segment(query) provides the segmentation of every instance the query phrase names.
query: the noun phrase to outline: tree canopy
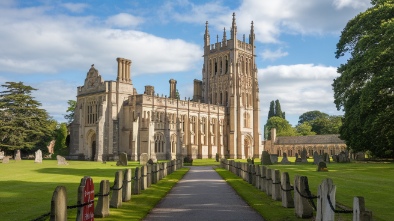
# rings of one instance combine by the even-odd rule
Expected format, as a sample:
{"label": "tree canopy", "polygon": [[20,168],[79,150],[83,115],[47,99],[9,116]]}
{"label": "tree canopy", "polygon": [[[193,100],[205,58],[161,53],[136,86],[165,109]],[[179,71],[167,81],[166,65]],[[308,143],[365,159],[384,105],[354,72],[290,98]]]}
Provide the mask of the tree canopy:
{"label": "tree canopy", "polygon": [[299,124],[303,124],[305,122],[310,122],[317,119],[318,118],[324,118],[329,117],[329,115],[325,113],[321,112],[317,110],[313,110],[315,111],[310,111],[306,112],[299,116],[299,120],[298,122]]}
{"label": "tree canopy", "polygon": [[269,118],[266,125],[266,129],[268,134],[268,139],[271,139],[271,130],[272,128],[276,128],[276,135],[279,136],[295,136],[296,134],[294,127],[293,129],[292,127],[288,121],[280,117],[276,116]]}
{"label": "tree canopy", "polygon": [[356,151],[364,151],[369,150],[376,156],[381,157],[394,156],[394,72],[394,0],[371,0],[372,7],[361,13],[347,23],[337,44],[336,57],[337,58],[350,54],[350,57],[345,64],[341,64],[337,72],[341,75],[335,79],[332,85],[334,92],[334,101],[338,110],[342,109],[345,113],[343,123],[340,132],[341,138],[345,140],[348,147]]}
{"label": "tree canopy", "polygon": [[69,125],[74,119],[74,116],[76,105],[77,102],[74,100],[68,100],[68,109],[65,111],[70,114],[65,115],[64,117],[67,121]]}
{"label": "tree canopy", "polygon": [[56,126],[56,122],[49,117],[46,111],[40,108],[41,104],[31,96],[32,91],[37,90],[30,86],[26,86],[21,82],[7,82],[1,87],[5,88],[0,94],[0,149],[4,150],[9,153],[14,150],[19,149],[32,149],[41,147],[45,151],[47,143],[53,138],[53,132]]}

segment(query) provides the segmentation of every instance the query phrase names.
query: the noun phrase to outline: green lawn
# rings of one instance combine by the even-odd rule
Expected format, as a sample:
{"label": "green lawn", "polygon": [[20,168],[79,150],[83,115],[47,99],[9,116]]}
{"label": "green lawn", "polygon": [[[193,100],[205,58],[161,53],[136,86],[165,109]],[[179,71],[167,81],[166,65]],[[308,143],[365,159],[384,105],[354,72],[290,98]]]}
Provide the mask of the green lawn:
{"label": "green lawn", "polygon": [[[57,165],[57,161],[53,160],[44,160],[43,163],[34,163],[34,160],[28,160],[16,161],[12,160],[7,164],[0,163],[0,190],[1,220],[32,220],[46,213],[50,212],[50,204],[53,192],[57,186],[62,185],[67,188],[68,206],[77,204],[77,192],[80,181],[83,176],[89,176],[93,178],[96,194],[99,190],[99,185],[101,180],[109,179],[111,187],[113,185],[114,177],[116,171],[128,168],[134,168],[139,165],[138,162],[129,162],[129,166],[116,166],[116,162],[108,162],[104,164],[100,162],[82,161],[69,161],[69,165]],[[153,185],[147,190],[142,191],[142,195],[132,195],[131,202],[124,202],[121,208],[118,209],[110,208],[110,218],[96,220],[122,220],[126,217],[129,220],[140,220],[157,204],[188,170],[187,168],[183,168],[166,177],[157,184]],[[68,210],[68,220],[75,220],[76,216],[76,209]]]}
{"label": "green lawn", "polygon": [[[336,202],[351,208],[352,206],[354,196],[363,196],[365,199],[366,208],[372,211],[374,220],[377,221],[391,220],[394,215],[393,204],[394,206],[394,198],[392,195],[394,184],[394,163],[364,163],[349,163],[343,164],[335,163],[331,163],[327,165],[329,172],[316,172],[317,167],[311,163],[309,164],[296,164],[285,165],[277,164],[269,166],[269,168],[278,169],[282,172],[289,172],[291,183],[294,184],[294,176],[297,175],[308,176],[309,186],[312,193],[317,194],[318,185],[326,178],[331,178],[336,186]],[[348,215],[338,214],[338,219],[345,220],[351,220]],[[243,159],[239,161],[245,162]]]}

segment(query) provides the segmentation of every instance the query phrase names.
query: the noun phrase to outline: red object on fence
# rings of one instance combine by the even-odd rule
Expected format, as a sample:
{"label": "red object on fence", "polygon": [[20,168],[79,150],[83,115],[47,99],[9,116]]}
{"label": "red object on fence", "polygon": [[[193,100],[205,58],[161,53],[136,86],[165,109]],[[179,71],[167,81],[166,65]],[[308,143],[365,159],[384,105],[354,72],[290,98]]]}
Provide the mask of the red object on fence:
{"label": "red object on fence", "polygon": [[84,201],[83,203],[89,203],[83,207],[82,212],[83,210],[82,219],[84,221],[94,221],[94,187],[92,178],[88,177],[86,180],[86,183],[83,191],[84,197]]}

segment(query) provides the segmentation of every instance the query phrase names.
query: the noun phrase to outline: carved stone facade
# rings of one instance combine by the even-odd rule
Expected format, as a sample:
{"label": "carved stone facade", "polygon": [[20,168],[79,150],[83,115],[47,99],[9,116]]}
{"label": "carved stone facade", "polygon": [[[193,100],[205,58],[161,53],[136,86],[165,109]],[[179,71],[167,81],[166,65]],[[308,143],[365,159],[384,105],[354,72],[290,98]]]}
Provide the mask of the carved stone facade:
{"label": "carved stone facade", "polygon": [[138,94],[132,84],[130,71],[131,61],[123,58],[117,58],[118,70],[116,81],[103,81],[99,73],[93,65],[88,72],[83,86],[78,87],[77,102],[74,120],[70,127],[70,158],[101,161],[117,159],[119,152],[126,152],[131,160],[138,160],[142,153],[148,154],[151,159],[158,160],[181,158],[188,156],[195,158],[214,158],[217,152],[220,157],[239,158],[258,157],[262,150],[260,127],[257,70],[255,63],[254,27],[252,22],[249,39],[249,43],[237,39],[236,33],[237,29],[234,13],[233,17],[230,40],[227,40],[225,29],[222,41],[211,44],[207,21],[204,37],[204,62],[202,70],[202,80],[194,80],[194,94],[192,100],[180,100],[176,90],[176,81],[171,78],[169,96],[161,97],[155,95],[154,86],[146,85],[144,94]]}

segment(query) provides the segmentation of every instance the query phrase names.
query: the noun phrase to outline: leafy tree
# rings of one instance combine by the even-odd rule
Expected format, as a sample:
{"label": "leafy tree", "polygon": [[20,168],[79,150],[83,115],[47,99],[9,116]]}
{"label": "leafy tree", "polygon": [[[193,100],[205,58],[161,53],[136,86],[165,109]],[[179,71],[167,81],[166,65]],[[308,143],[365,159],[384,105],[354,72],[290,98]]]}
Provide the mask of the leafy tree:
{"label": "leafy tree", "polygon": [[340,130],[341,138],[345,140],[347,145],[352,149],[356,151],[364,151],[368,150],[374,155],[378,157],[393,157],[394,147],[394,110],[393,106],[394,102],[394,77],[393,73],[394,63],[394,0],[371,0],[372,7],[361,13],[347,23],[337,44],[336,58],[351,54],[350,57],[345,64],[340,65],[337,72],[341,75],[335,79],[332,85],[334,92],[334,101],[338,110],[343,109],[345,112],[342,126]]}
{"label": "leafy tree", "polygon": [[284,114],[284,112],[282,112],[281,107],[279,100],[276,100],[275,103],[275,116],[285,119]]}
{"label": "leafy tree", "polygon": [[276,128],[276,135],[279,136],[295,136],[296,134],[296,132],[294,128],[292,128],[292,127],[288,121],[280,117],[275,116],[268,119],[266,126],[267,131],[268,135],[268,139],[271,139],[271,130],[272,128]]}
{"label": "leafy tree", "polygon": [[310,123],[309,122],[305,122],[301,124],[298,124],[296,127],[297,134],[302,136],[313,135],[317,135],[315,134],[317,133],[312,131],[312,127]]}
{"label": "leafy tree", "polygon": [[66,139],[68,134],[67,127],[66,123],[63,123],[59,124],[57,129],[56,130],[56,140],[54,148],[54,152],[57,154],[63,155],[67,152]]}
{"label": "leafy tree", "polygon": [[318,118],[325,118],[329,116],[328,114],[321,112],[317,110],[313,110],[315,111],[310,111],[306,112],[301,115],[300,115],[298,123],[301,124],[303,124],[305,122],[310,122]]}
{"label": "leafy tree", "polygon": [[274,116],[275,116],[275,103],[276,102],[272,101],[270,102],[270,106],[268,114],[268,119]]}
{"label": "leafy tree", "polygon": [[74,121],[74,116],[76,105],[77,102],[74,100],[68,100],[68,108],[66,112],[68,112],[70,113],[66,115],[63,117],[67,120],[68,124],[72,123],[73,119]]}
{"label": "leafy tree", "polygon": [[30,86],[26,86],[21,82],[7,82],[1,86],[5,88],[0,94],[0,149],[4,150],[9,154],[11,154],[13,150],[22,149],[28,150],[40,148],[45,151],[47,143],[53,138],[53,130],[51,130],[51,126],[53,126],[53,120],[50,118],[45,110],[38,108],[42,105],[31,96],[32,91],[37,90]]}

